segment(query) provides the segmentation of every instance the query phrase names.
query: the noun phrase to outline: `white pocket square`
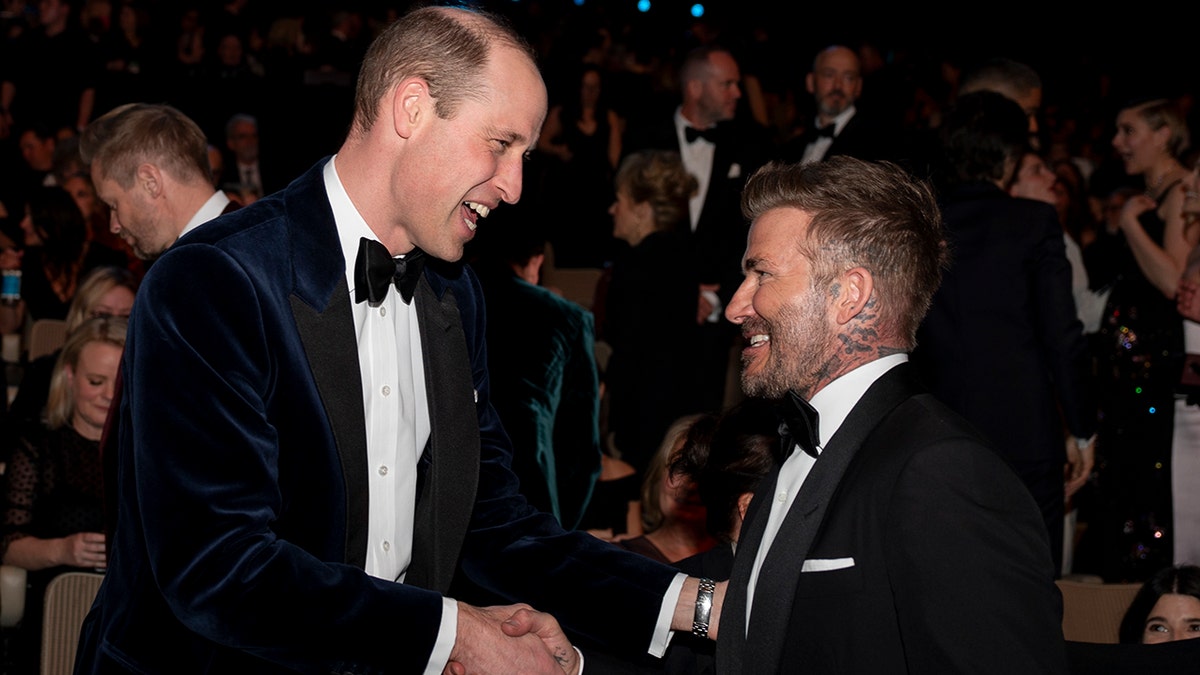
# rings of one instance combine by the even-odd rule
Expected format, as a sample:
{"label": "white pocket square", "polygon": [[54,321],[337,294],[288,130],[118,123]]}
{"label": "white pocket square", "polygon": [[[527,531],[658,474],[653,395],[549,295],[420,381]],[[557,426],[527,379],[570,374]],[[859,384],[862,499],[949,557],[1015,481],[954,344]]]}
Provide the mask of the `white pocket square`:
{"label": "white pocket square", "polygon": [[822,559],[811,559],[805,560],[802,566],[802,572],[815,572],[830,571],[849,568],[855,565],[853,557],[844,557],[846,558]]}

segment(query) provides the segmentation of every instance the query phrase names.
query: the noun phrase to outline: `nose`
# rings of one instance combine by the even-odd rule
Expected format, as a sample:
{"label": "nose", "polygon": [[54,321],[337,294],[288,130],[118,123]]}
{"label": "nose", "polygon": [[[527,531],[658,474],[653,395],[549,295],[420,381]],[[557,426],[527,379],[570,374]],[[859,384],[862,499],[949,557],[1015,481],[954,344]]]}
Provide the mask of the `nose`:
{"label": "nose", "polygon": [[502,200],[506,203],[513,204],[517,203],[521,195],[523,180],[523,158],[519,155],[512,159],[503,159],[495,178],[495,184],[500,191]]}
{"label": "nose", "polygon": [[751,300],[753,296],[750,278],[745,277],[726,306],[724,314],[727,320],[736,325],[741,325],[755,313]]}

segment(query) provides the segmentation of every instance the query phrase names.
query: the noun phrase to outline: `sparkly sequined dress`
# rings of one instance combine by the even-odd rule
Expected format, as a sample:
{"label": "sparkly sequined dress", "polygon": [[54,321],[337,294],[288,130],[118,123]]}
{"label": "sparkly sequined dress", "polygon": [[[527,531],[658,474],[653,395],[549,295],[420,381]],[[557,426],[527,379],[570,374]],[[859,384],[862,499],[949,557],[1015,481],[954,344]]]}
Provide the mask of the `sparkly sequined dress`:
{"label": "sparkly sequined dress", "polygon": [[[1090,551],[1089,568],[1075,571],[1100,574],[1107,582],[1142,581],[1172,561],[1172,531],[1170,462],[1176,389],[1183,361],[1183,325],[1172,298],[1166,298],[1141,272],[1128,250],[1101,321],[1096,358],[1101,415],[1098,434],[1095,514],[1089,520],[1081,549]],[[1165,225],[1154,209],[1143,214],[1140,221],[1147,232],[1161,247]],[[1174,185],[1161,192],[1167,195]]]}

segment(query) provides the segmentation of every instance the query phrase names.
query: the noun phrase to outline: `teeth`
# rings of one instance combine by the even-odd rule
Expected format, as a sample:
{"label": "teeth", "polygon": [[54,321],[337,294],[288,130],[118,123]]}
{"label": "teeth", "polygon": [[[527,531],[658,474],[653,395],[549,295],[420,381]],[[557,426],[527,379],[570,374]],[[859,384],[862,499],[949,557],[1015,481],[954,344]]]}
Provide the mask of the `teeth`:
{"label": "teeth", "polygon": [[761,334],[757,334],[749,337],[749,344],[752,346],[757,346],[766,343],[770,339],[768,335]]}
{"label": "teeth", "polygon": [[466,204],[469,208],[477,213],[484,218],[488,217],[490,210],[487,206],[474,202],[467,201]]}

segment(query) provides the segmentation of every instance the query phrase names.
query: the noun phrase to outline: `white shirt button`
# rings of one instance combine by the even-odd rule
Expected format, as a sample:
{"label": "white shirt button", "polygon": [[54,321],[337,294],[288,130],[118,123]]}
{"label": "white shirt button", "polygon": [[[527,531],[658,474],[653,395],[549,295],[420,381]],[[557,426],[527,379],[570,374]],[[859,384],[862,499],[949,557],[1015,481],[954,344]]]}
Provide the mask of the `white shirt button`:
{"label": "white shirt button", "polygon": [[387,476],[387,475],[389,471],[388,466],[384,465],[379,467],[378,471],[379,475],[383,476]]}
{"label": "white shirt button", "polygon": [[390,542],[385,540],[382,545],[383,550],[386,552],[386,551],[390,551]]}
{"label": "white shirt button", "polygon": [[381,317],[386,317],[387,313],[387,311],[386,307],[382,306],[380,306],[379,311]]}
{"label": "white shirt button", "polygon": [[391,390],[390,386],[386,385],[385,385],[381,387],[381,391],[382,395],[386,397],[390,395]]}
{"label": "white shirt button", "polygon": [[777,495],[777,501],[781,503],[786,502],[788,494],[786,490],[780,491]]}

